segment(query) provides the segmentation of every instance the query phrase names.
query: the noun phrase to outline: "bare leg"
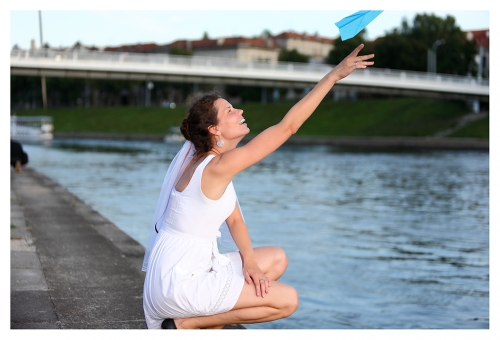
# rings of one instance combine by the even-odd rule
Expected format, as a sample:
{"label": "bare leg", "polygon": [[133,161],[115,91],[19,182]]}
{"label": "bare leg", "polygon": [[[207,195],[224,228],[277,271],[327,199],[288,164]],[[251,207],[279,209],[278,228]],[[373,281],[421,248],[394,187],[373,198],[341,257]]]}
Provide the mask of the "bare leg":
{"label": "bare leg", "polygon": [[288,261],[287,257],[285,253],[281,248],[273,246],[262,247],[254,248],[254,254],[257,262],[259,266],[266,276],[268,276],[271,280],[276,281],[282,276],[288,265]]}
{"label": "bare leg", "polygon": [[219,329],[227,324],[242,323],[240,324],[257,323],[271,321],[290,316],[298,308],[298,294],[294,288],[285,284],[276,281],[284,272],[288,264],[288,261],[285,253],[280,247],[260,247],[254,249],[255,258],[261,269],[272,281],[269,293],[264,297],[257,297],[255,291],[255,286],[245,282],[240,297],[232,310],[228,312],[215,315],[183,319],[176,319],[175,322],[178,329],[196,329],[200,328]]}
{"label": "bare leg", "polygon": [[294,288],[285,284],[278,282],[272,282],[272,287],[264,298],[256,296],[253,284],[244,284],[241,294],[234,308],[229,312],[208,316],[174,320],[175,324],[178,329],[220,328],[227,324],[242,324],[266,322],[288,317],[298,308],[298,294]]}

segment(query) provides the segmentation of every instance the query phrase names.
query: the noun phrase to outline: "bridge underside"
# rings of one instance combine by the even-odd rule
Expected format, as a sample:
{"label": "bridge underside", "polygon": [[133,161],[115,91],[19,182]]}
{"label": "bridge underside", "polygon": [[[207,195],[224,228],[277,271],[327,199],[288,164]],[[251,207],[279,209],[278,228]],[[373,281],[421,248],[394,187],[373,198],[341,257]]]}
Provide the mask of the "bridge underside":
{"label": "bridge underside", "polygon": [[[222,77],[216,77],[188,75],[164,74],[136,72],[85,71],[62,69],[53,69],[21,68],[11,67],[11,75],[26,76],[37,76],[71,78],[97,79],[120,80],[153,81],[172,83],[193,83],[204,84],[227,85],[256,86],[274,88],[297,88],[301,89],[314,86],[317,82],[308,82],[286,81],[263,79],[253,79]],[[386,95],[409,96],[414,96],[446,99],[465,100],[476,100],[482,102],[489,102],[489,96],[431,91],[416,90],[400,88],[393,88],[377,86],[344,85],[338,84],[332,90],[339,91],[343,90]]]}

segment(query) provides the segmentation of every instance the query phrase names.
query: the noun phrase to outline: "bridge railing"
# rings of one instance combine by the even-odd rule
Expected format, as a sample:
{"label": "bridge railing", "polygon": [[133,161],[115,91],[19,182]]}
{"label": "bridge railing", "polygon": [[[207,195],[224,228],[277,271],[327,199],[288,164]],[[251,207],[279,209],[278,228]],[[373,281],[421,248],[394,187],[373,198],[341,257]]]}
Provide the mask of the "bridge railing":
{"label": "bridge railing", "polygon": [[[267,70],[273,72],[293,72],[327,74],[335,65],[282,62],[272,63],[262,61],[242,62],[234,58],[229,58],[205,56],[184,56],[163,54],[121,52],[112,52],[81,50],[62,51],[47,49],[24,50],[16,49],[11,51],[11,59],[40,59],[58,61],[88,61],[118,63],[135,63],[179,66],[190,67],[208,67],[237,70]],[[395,80],[408,81],[412,80],[461,84],[469,84],[473,86],[489,86],[489,79],[479,79],[475,77],[444,74],[435,74],[424,72],[409,71],[377,68],[370,67],[355,72],[368,77],[376,77],[391,78]]]}

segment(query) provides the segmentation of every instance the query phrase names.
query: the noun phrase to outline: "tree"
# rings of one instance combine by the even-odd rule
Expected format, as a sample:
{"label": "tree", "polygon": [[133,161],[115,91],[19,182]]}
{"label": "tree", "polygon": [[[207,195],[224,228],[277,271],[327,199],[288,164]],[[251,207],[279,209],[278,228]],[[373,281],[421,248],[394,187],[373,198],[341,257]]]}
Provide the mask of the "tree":
{"label": "tree", "polygon": [[184,55],[189,56],[193,55],[193,52],[178,46],[174,46],[169,49],[168,53],[172,55]]}
{"label": "tree", "polygon": [[296,62],[307,63],[309,60],[309,56],[302,54],[297,51],[297,49],[289,50],[282,48],[278,56],[278,61],[287,62]]}
{"label": "tree", "polygon": [[385,37],[378,39],[371,43],[371,45],[375,55],[375,65],[379,68],[386,68],[404,70],[421,71],[425,71],[427,66],[427,48],[425,43],[417,39],[411,39],[406,35],[401,33],[398,29],[395,29],[391,32],[387,33]]}
{"label": "tree", "polygon": [[413,26],[410,26],[406,20],[402,21],[401,28],[396,28],[385,36],[373,42],[373,49],[376,57],[375,62],[378,67],[426,72],[427,68],[427,50],[432,48],[434,42],[440,39],[444,39],[446,43],[438,47],[436,55],[437,67],[437,73],[466,75],[469,70],[469,66],[477,53],[477,49],[474,43],[466,39],[465,34],[456,24],[455,20],[451,15],[443,19],[432,14],[417,14],[413,20]]}
{"label": "tree", "polygon": [[329,53],[329,55],[325,58],[325,62],[332,65],[337,65],[349,54],[357,47],[362,43],[365,45],[360,54],[371,54],[370,50],[371,48],[365,39],[366,30],[364,29],[357,34],[357,35],[350,39],[343,41],[339,38],[335,39],[333,45],[333,49]]}
{"label": "tree", "polygon": [[266,38],[272,37],[273,36],[270,30],[268,29],[264,29],[261,35],[261,37]]}

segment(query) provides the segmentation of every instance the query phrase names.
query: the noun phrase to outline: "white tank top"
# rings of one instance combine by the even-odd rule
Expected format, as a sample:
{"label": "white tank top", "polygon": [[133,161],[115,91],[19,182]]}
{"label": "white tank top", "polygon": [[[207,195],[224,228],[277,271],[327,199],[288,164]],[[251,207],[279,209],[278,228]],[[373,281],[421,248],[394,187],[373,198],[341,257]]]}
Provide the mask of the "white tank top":
{"label": "white tank top", "polygon": [[201,189],[201,180],[203,171],[208,162],[216,155],[209,155],[200,163],[194,172],[188,184],[182,192],[177,191],[174,186],[171,193],[172,197],[171,207],[168,214],[164,228],[167,230],[193,237],[212,241],[221,236],[219,229],[224,221],[229,217],[234,210],[237,200],[232,181],[230,182],[221,198],[217,200],[210,199],[204,195]]}

